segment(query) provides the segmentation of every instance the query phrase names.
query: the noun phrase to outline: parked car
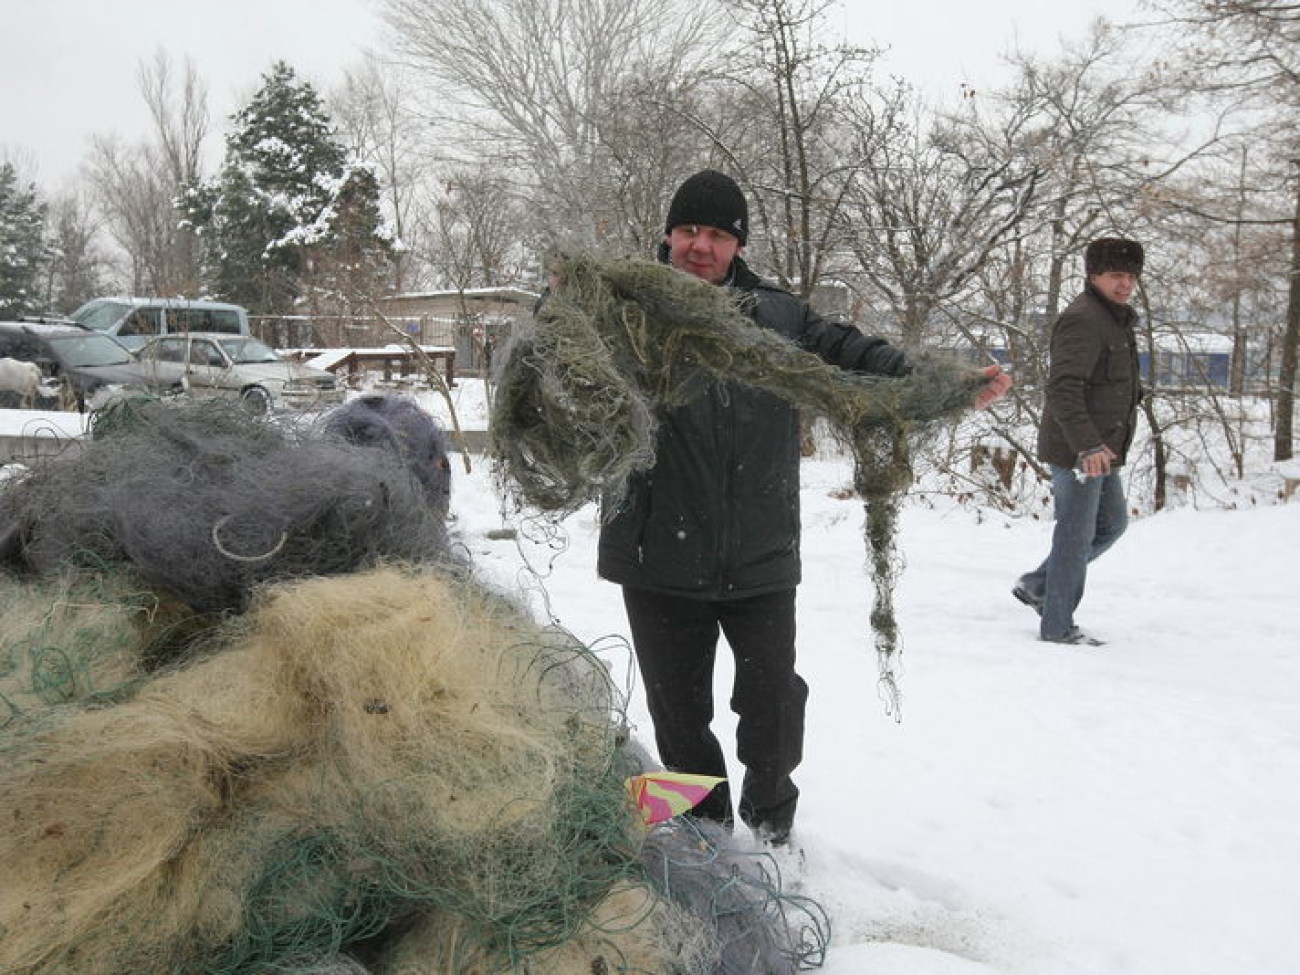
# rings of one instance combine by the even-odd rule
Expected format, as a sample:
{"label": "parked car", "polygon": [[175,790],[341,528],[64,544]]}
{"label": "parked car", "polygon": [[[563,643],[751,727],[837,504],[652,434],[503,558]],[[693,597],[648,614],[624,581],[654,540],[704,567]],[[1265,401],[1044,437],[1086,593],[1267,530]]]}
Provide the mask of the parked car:
{"label": "parked car", "polygon": [[339,404],[345,397],[345,390],[332,373],[287,360],[259,340],[247,336],[192,332],[187,334],[160,336],[147,341],[138,353],[138,359],[150,385],[156,390],[182,389],[193,397],[221,397],[238,398],[252,411],[259,414],[277,408],[311,408]]}
{"label": "parked car", "polygon": [[202,300],[129,297],[107,297],[89,300],[71,314],[71,318],[87,327],[113,336],[132,351],[138,351],[150,337],[191,332],[216,332],[237,335],[250,335],[247,311],[239,305]]}
{"label": "parked car", "polygon": [[147,376],[130,352],[110,336],[86,329],[79,325],[29,321],[0,321],[0,356],[35,363],[41,370],[43,377],[34,405],[43,408],[75,408],[82,412],[101,406],[114,397],[133,390],[144,392]]}

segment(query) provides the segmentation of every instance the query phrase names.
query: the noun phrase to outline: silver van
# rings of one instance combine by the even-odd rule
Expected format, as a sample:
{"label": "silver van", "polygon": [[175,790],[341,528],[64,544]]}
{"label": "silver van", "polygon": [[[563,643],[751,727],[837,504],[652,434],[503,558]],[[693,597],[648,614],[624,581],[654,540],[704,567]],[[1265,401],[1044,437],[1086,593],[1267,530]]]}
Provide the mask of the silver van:
{"label": "silver van", "polygon": [[109,334],[135,352],[150,338],[161,335],[196,332],[250,335],[247,311],[241,306],[219,302],[173,298],[105,297],[90,300],[71,314],[71,318],[86,327]]}

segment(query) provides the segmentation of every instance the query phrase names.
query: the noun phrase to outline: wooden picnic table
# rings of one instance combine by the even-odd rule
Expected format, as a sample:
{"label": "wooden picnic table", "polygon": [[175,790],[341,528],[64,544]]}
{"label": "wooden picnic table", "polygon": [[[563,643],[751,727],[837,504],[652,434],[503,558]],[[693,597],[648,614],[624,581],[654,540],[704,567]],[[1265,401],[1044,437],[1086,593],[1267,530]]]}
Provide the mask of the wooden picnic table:
{"label": "wooden picnic table", "polygon": [[[362,372],[381,371],[385,383],[427,375],[421,356],[408,346],[394,343],[385,347],[321,349],[298,349],[284,353],[306,364],[337,374],[342,373],[354,381]],[[440,363],[448,388],[455,386],[455,348],[450,346],[420,345],[420,352],[436,363]]]}

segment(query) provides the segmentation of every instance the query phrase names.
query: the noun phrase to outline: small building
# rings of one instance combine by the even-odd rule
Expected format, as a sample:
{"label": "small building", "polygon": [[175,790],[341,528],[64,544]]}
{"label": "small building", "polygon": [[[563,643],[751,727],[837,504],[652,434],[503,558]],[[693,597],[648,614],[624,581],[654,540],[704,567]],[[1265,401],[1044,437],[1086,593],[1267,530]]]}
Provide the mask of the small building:
{"label": "small building", "polygon": [[456,348],[457,370],[462,373],[480,373],[490,368],[492,353],[511,335],[518,324],[528,319],[540,295],[536,292],[514,287],[489,288],[402,293],[381,299],[379,303],[385,314],[423,342]]}
{"label": "small building", "polygon": [[1234,343],[1230,337],[1212,332],[1178,330],[1155,335],[1155,367],[1153,371],[1150,354],[1146,351],[1139,351],[1140,370],[1143,380],[1162,389],[1192,389],[1210,387],[1224,390],[1229,386]]}
{"label": "small building", "polygon": [[481,374],[490,366],[491,352],[509,337],[518,323],[527,319],[539,297],[538,293],[514,287],[400,293],[377,300],[379,316],[322,315],[249,316],[252,333],[274,348],[289,352],[309,350],[382,348],[404,338],[423,346],[453,349],[458,374]]}

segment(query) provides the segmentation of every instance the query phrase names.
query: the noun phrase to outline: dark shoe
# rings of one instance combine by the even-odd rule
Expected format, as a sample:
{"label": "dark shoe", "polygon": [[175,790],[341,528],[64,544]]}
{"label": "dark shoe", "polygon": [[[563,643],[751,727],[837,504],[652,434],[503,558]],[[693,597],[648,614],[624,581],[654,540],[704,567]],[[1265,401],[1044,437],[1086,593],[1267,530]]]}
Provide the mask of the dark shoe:
{"label": "dark shoe", "polygon": [[1069,645],[1098,646],[1104,645],[1104,641],[1090,635],[1075,625],[1063,637],[1051,639],[1045,638],[1049,642]]}
{"label": "dark shoe", "polygon": [[754,834],[757,845],[754,852],[758,855],[766,858],[760,870],[769,880],[778,892],[797,892],[801,890],[806,871],[806,855],[797,834],[789,829],[774,831],[758,828]]}
{"label": "dark shoe", "polygon": [[783,826],[771,826],[765,825],[754,828],[755,835],[759,842],[773,848],[784,848],[789,846],[791,834],[791,825],[787,824]]}
{"label": "dark shoe", "polygon": [[1036,594],[1027,589],[1023,584],[1017,583],[1012,590],[1012,595],[1018,600],[1041,616],[1044,599],[1043,594]]}

